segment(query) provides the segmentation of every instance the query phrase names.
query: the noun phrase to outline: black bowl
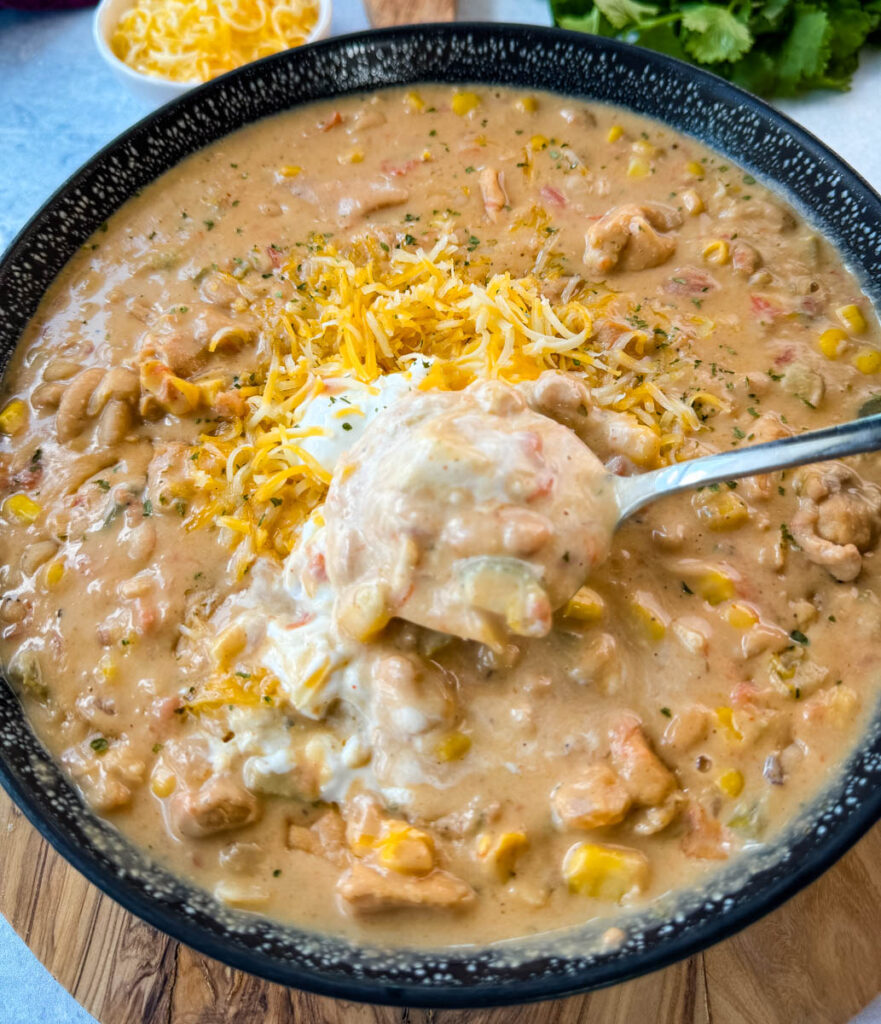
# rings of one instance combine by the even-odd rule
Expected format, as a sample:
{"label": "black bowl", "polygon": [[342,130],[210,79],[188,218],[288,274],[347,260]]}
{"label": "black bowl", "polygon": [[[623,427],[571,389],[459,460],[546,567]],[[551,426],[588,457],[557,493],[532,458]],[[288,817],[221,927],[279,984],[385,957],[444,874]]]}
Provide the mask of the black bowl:
{"label": "black bowl", "polygon": [[[389,86],[430,81],[523,86],[622,105],[658,119],[724,153],[781,192],[837,245],[876,302],[881,280],[881,201],[865,182],[816,139],[765,104],[716,77],[664,56],[605,39],[532,27],[482,24],[408,27],[330,40],[261,61],[199,88],[154,113],[105,148],[55,194],[20,233],[0,263],[0,351],[5,364],[45,290],[78,246],[131,195],[190,153],[253,120],[318,99]],[[69,862],[123,906],[173,937],[225,963],[281,983],[341,998],[416,1006],[456,1007],[502,1004],[555,997],[618,982],[660,968],[728,936],[784,901],[839,858],[881,816],[881,731],[877,720],[826,796],[776,841],[716,875],[708,888],[623,920],[626,939],[618,949],[585,953],[598,947],[596,926],[579,929],[567,938],[540,936],[494,948],[459,947],[435,952],[375,949],[310,934],[221,907],[212,897],[163,871],[87,809],[32,732],[7,681],[0,682],[0,781],[27,817]]]}

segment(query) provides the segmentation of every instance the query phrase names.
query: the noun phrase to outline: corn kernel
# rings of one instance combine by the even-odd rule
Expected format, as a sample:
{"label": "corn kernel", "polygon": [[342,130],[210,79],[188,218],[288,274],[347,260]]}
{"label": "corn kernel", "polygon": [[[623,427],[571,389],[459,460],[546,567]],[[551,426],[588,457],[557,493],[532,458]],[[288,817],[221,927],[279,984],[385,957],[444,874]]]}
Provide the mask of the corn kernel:
{"label": "corn kernel", "polygon": [[533,113],[537,111],[538,107],[538,101],[534,96],[530,95],[519,98],[516,102],[515,107],[522,112],[527,113]]}
{"label": "corn kernel", "polygon": [[110,654],[106,653],[99,659],[98,666],[105,679],[109,680],[115,678],[118,672],[118,668]]}
{"label": "corn kernel", "polygon": [[708,262],[717,265],[725,265],[729,260],[730,254],[730,250],[728,242],[724,240],[713,240],[705,246],[702,252],[703,259]]}
{"label": "corn kernel", "polygon": [[171,795],[176,788],[176,776],[169,770],[162,768],[158,768],[153,774],[151,781],[151,790],[158,798],[165,798]]}
{"label": "corn kernel", "polygon": [[710,569],[701,575],[696,582],[696,588],[699,595],[710,604],[715,606],[734,597],[735,590],[733,580],[720,570]]}
{"label": "corn kernel", "polygon": [[3,509],[6,514],[13,516],[23,523],[33,523],[42,511],[42,506],[26,495],[22,494],[16,494],[7,498],[3,504]]}
{"label": "corn kernel", "polygon": [[419,93],[415,91],[409,91],[405,97],[405,101],[410,109],[418,112],[423,110],[425,106],[424,101]]}
{"label": "corn kernel", "polygon": [[705,205],[700,195],[693,189],[687,189],[682,192],[681,197],[682,203],[689,215],[696,216],[705,210]]}
{"label": "corn kernel", "polygon": [[58,560],[49,564],[46,570],[46,582],[50,587],[55,586],[60,583],[65,573],[64,564]]}
{"label": "corn kernel", "polygon": [[281,177],[289,178],[296,177],[301,173],[302,169],[299,165],[286,165],[281,167],[280,171]]}
{"label": "corn kernel", "polygon": [[881,368],[881,353],[877,350],[868,348],[864,348],[853,358],[853,365],[862,373],[867,375],[877,373]]}
{"label": "corn kernel", "polygon": [[729,624],[736,629],[745,630],[753,627],[758,621],[758,617],[754,611],[747,605],[738,603],[733,603],[727,610],[726,617]]}
{"label": "corn kernel", "polygon": [[693,177],[702,178],[705,174],[705,169],[702,163],[695,161],[690,161],[686,166],[687,173]]}
{"label": "corn kernel", "polygon": [[565,617],[588,623],[596,622],[602,617],[605,605],[601,596],[591,588],[585,586],[580,588],[572,598],[567,602],[563,613]]}
{"label": "corn kernel", "polygon": [[480,99],[478,95],[473,92],[466,91],[457,93],[453,96],[452,103],[452,109],[455,114],[459,116],[465,116],[480,105]]}
{"label": "corn kernel", "polygon": [[636,850],[584,842],[571,848],[564,859],[563,872],[571,892],[601,900],[619,901],[630,892],[643,890],[648,883],[649,867],[646,856]]}
{"label": "corn kernel", "polygon": [[728,706],[723,706],[715,709],[715,713],[718,721],[725,731],[730,739],[739,740],[743,738],[742,734],[736,727],[733,716],[733,709]]}
{"label": "corn kernel", "polygon": [[512,831],[503,833],[495,839],[490,834],[482,834],[477,840],[477,855],[480,860],[491,866],[500,881],[506,881],[514,874],[515,862],[520,853],[528,847],[529,843],[526,833],[522,831]]}
{"label": "corn kernel", "polygon": [[345,154],[339,154],[337,158],[340,164],[355,164],[363,162],[364,158],[364,154],[363,150],[356,148]]}
{"label": "corn kernel", "polygon": [[656,147],[646,140],[639,139],[631,147],[633,152],[641,156],[648,157],[654,156],[657,152]]}
{"label": "corn kernel", "polygon": [[629,162],[627,170],[627,176],[633,178],[642,178],[651,173],[651,165],[644,157],[633,157]]}
{"label": "corn kernel", "polygon": [[384,827],[383,835],[374,843],[380,862],[385,866],[402,874],[423,875],[428,874],[435,865],[434,842],[430,835],[403,822],[388,822]]}
{"label": "corn kernel", "polygon": [[657,643],[665,636],[667,627],[663,614],[656,606],[651,597],[643,592],[638,592],[631,604],[632,611],[644,629],[647,636],[651,641]]}
{"label": "corn kernel", "polygon": [[736,529],[744,525],[749,520],[749,507],[738,495],[729,490],[716,492],[706,489],[696,493],[692,499],[692,504],[699,518],[712,530],[718,532]]}
{"label": "corn kernel", "polygon": [[544,149],[548,146],[549,142],[548,138],[544,135],[536,134],[530,138],[530,148],[534,151],[539,151]]}
{"label": "corn kernel", "polygon": [[859,307],[854,304],[851,304],[840,307],[835,311],[846,330],[851,334],[862,334],[867,328],[867,323]]}
{"label": "corn kernel", "polygon": [[836,359],[841,355],[848,340],[848,336],[844,331],[839,328],[830,328],[823,332],[820,336],[818,344],[821,352],[828,359],[832,360]]}
{"label": "corn kernel", "polygon": [[0,432],[7,435],[14,435],[20,432],[26,424],[27,420],[27,408],[24,402],[19,399],[12,399],[0,413]]}
{"label": "corn kernel", "polygon": [[435,750],[437,758],[444,762],[451,762],[463,758],[471,748],[471,740],[469,736],[460,732],[451,732],[437,743]]}
{"label": "corn kernel", "polygon": [[742,792],[744,785],[744,778],[741,772],[735,769],[729,769],[721,774],[717,780],[717,784],[720,790],[727,796],[731,798],[735,798]]}
{"label": "corn kernel", "polygon": [[610,127],[607,136],[607,141],[610,143],[614,143],[623,136],[624,130],[622,126],[617,124]]}

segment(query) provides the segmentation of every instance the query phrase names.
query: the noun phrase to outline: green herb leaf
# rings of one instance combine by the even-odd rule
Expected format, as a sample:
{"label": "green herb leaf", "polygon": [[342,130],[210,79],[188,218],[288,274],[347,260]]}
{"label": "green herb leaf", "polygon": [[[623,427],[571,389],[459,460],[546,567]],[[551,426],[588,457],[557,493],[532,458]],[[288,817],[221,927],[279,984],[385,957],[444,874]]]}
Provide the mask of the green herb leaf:
{"label": "green herb leaf", "polygon": [[595,6],[599,11],[615,28],[620,29],[634,22],[641,22],[657,15],[659,8],[655,5],[633,0],[595,0]]}
{"label": "green herb leaf", "polygon": [[706,3],[683,7],[682,27],[685,31],[684,46],[687,52],[698,61],[704,63],[715,63],[737,60],[749,51],[753,44],[753,37],[747,25],[739,19],[726,8]]}
{"label": "green herb leaf", "polygon": [[881,27],[881,0],[705,0],[698,2],[668,0],[646,3],[639,0],[550,0],[555,22],[565,28],[616,37],[697,63],[711,66],[714,71],[755,92],[766,95],[794,95],[813,88],[846,89],[858,64],[860,50]]}

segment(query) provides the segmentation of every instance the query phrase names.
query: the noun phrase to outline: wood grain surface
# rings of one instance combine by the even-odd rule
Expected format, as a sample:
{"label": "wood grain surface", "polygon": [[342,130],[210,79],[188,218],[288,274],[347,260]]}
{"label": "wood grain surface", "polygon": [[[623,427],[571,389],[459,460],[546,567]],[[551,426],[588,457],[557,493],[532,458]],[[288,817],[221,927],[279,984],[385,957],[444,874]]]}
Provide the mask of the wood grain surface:
{"label": "wood grain surface", "polygon": [[456,0],[365,0],[365,5],[371,25],[376,28],[397,25],[430,22],[443,22],[455,20],[457,5]]}
{"label": "wood grain surface", "polygon": [[354,1024],[672,1024],[844,1024],[881,991],[881,826],[877,827],[819,881],[772,914],[735,937],[662,972],[586,996],[533,1006],[481,1011],[424,1011],[363,1006],[304,994],[267,983],[224,966],[170,940],[107,899],[55,853],[0,790],[0,910],[54,976],[102,1024]]}

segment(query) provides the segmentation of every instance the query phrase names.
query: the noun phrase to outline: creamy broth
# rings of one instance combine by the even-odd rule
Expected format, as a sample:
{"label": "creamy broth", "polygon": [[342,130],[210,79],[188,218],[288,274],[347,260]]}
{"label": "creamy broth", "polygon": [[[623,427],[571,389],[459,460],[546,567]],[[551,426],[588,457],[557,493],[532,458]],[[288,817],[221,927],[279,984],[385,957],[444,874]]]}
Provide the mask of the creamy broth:
{"label": "creamy broth", "polygon": [[853,418],[879,390],[881,334],[871,305],[834,250],[792,209],[727,160],[663,126],[610,107],[500,89],[430,86],[313,105],[250,126],[193,155],[129,202],[69,261],[26,331],[5,379],[2,462],[2,660],[36,730],[91,805],[143,849],[232,905],[316,929],[397,944],[483,943],[615,916],[688,886],[774,836],[827,783],[859,738],[878,694],[873,652],[881,631],[875,548],[881,529],[881,473],[875,456],[763,476],[664,500],[624,524],[606,553],[592,505],[592,470],[628,474]]}

